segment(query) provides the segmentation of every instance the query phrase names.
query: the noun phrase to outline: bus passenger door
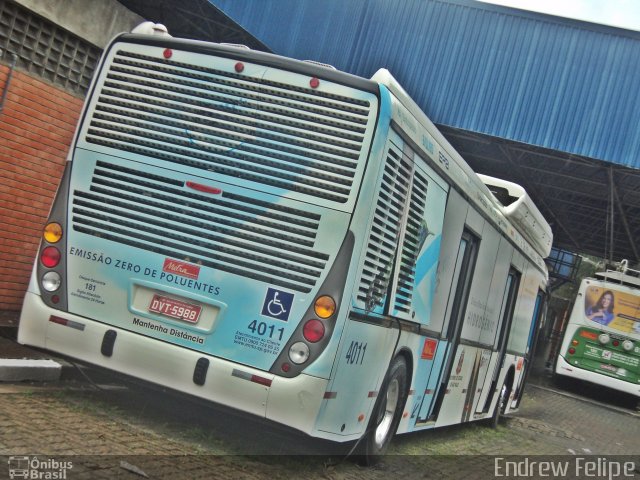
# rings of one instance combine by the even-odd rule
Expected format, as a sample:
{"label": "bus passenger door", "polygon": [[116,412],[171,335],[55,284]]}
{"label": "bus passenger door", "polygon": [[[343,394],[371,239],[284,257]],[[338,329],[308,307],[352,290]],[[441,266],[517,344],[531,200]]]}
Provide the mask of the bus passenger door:
{"label": "bus passenger door", "polygon": [[[450,293],[448,299],[449,322],[444,331],[439,347],[446,349],[443,356],[444,360],[439,369],[439,379],[436,390],[435,402],[423,403],[418,421],[423,422],[436,420],[441,409],[446,394],[450,376],[453,368],[454,358],[458,349],[462,325],[466,309],[479,243],[478,239],[469,230],[464,230],[461,237],[455,261]],[[462,357],[458,361],[462,363]]]}
{"label": "bus passenger door", "polygon": [[527,344],[522,375],[515,393],[516,402],[515,409],[519,406],[522,396],[522,390],[526,384],[533,362],[540,330],[546,316],[547,305],[546,294],[543,290],[539,289],[536,298],[535,306]]}
{"label": "bus passenger door", "polygon": [[486,376],[482,392],[476,407],[476,413],[484,413],[488,412],[491,404],[505,355],[508,337],[514,313],[518,290],[520,285],[521,273],[511,265],[507,276],[502,299],[500,314],[500,321],[494,358],[492,374]]}

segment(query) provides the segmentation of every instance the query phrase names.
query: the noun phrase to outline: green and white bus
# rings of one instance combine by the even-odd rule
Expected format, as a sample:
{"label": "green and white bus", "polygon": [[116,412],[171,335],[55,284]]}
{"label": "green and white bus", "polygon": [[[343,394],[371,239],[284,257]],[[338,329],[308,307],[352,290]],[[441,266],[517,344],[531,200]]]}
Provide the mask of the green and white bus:
{"label": "green and white bus", "polygon": [[173,38],[166,35],[125,34],[115,38],[105,51],[93,81],[43,237],[20,320],[19,341],[163,385],[293,427],[312,436],[342,442],[359,440],[370,458],[383,453],[394,434],[483,419],[494,419],[518,407],[537,329],[543,321],[551,229],[524,190],[515,184],[476,174],[385,69],[366,80],[323,66],[237,47]]}
{"label": "green and white bus", "polygon": [[556,363],[555,374],[575,378],[631,394],[640,397],[640,271],[629,268],[627,261],[622,261],[618,269],[597,273],[594,278],[586,278],[582,280],[564,335],[561,348]]}

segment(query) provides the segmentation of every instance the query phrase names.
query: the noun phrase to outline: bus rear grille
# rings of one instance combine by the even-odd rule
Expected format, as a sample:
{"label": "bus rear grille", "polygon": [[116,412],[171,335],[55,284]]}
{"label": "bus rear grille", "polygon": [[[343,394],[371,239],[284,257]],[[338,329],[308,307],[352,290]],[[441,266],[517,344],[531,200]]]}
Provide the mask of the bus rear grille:
{"label": "bus rear grille", "polygon": [[86,137],[87,142],[266,185],[343,203],[348,199],[363,146],[368,122],[373,121],[370,102],[338,95],[331,95],[239,74],[132,53],[119,50],[110,66],[103,88],[93,111]]}
{"label": "bus rear grille", "polygon": [[72,224],[75,231],[160,254],[169,257],[194,263],[305,293],[311,291],[324,269],[329,257],[313,248],[320,220],[320,215],[227,192],[216,195],[204,195],[184,189],[184,181],[98,161],[88,190],[75,190],[73,194]]}

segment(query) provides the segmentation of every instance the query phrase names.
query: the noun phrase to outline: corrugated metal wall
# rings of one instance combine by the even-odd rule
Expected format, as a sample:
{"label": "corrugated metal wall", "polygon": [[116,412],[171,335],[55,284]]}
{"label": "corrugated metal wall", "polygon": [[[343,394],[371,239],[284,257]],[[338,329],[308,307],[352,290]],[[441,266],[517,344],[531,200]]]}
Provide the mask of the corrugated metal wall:
{"label": "corrugated metal wall", "polygon": [[640,168],[640,33],[465,0],[260,0],[211,0],[216,6],[279,54],[300,59],[311,59],[332,64],[342,70],[369,78],[380,67],[389,69],[435,122],[477,132]]}

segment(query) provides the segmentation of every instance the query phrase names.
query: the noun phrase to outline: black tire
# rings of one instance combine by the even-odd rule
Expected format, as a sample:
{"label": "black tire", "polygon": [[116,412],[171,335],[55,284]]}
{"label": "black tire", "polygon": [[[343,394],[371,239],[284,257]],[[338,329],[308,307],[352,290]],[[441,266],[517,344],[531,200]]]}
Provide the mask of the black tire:
{"label": "black tire", "polygon": [[498,427],[500,420],[501,416],[505,413],[510,395],[511,391],[511,385],[506,382],[502,386],[499,392],[498,400],[495,408],[493,416],[491,417],[489,425],[494,429]]}
{"label": "black tire", "polygon": [[402,416],[408,393],[407,376],[407,366],[405,360],[401,357],[395,357],[386,375],[373,409],[367,429],[362,440],[361,456],[359,454],[359,463],[366,465],[372,465],[378,462],[385,453],[392,438],[395,434]]}

